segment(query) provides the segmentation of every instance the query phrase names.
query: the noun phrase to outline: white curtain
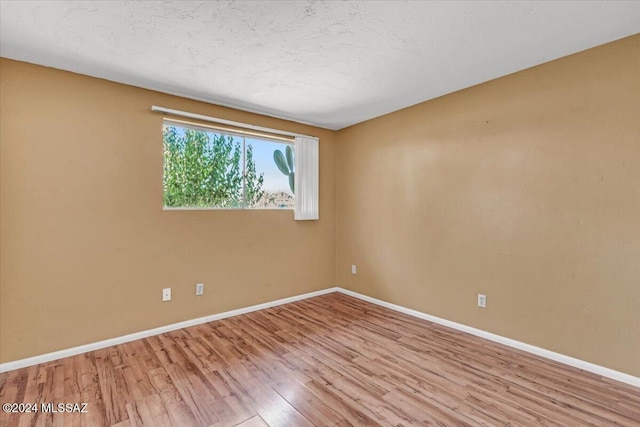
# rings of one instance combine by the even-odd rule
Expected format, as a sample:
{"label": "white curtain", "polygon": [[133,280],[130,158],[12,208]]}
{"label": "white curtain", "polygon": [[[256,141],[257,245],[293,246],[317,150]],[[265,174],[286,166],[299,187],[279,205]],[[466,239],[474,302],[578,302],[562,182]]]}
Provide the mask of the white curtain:
{"label": "white curtain", "polygon": [[319,143],[318,138],[314,138],[297,136],[294,143],[295,157],[295,203],[294,220],[319,220]]}

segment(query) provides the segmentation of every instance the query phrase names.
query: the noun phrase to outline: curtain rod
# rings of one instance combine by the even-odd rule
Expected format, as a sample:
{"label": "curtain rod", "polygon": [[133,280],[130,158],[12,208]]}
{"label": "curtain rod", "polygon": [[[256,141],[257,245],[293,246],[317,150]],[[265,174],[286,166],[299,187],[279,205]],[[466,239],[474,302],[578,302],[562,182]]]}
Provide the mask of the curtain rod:
{"label": "curtain rod", "polygon": [[209,116],[177,110],[162,107],[153,105],[151,108],[152,111],[178,116],[191,118],[209,122],[223,124],[256,131],[260,131],[273,134],[290,136],[295,137],[318,138],[313,136],[290,132],[275,129],[271,128],[253,125]]}
{"label": "curtain rod", "polygon": [[281,135],[275,135],[264,132],[258,132],[242,129],[235,127],[227,127],[215,124],[208,124],[170,117],[165,119],[168,122],[194,127],[224,132],[232,134],[276,140],[291,143],[295,141],[295,138]]}

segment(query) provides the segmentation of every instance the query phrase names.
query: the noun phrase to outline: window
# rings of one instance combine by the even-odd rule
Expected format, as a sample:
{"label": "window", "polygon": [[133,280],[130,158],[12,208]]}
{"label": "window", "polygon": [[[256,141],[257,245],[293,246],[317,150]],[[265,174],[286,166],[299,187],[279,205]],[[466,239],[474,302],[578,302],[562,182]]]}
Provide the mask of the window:
{"label": "window", "polygon": [[164,158],[163,199],[165,208],[220,208],[243,209],[295,209],[295,164],[293,143],[274,140],[268,138],[249,136],[232,132],[221,132],[203,127],[165,120],[163,130]]}

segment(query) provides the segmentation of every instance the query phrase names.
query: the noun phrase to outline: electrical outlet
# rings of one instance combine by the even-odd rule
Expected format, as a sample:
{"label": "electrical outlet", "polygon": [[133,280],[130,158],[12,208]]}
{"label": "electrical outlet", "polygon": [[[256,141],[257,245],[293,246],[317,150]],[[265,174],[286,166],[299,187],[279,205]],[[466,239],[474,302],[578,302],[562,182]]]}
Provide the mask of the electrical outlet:
{"label": "electrical outlet", "polygon": [[357,269],[356,265],[352,265],[351,268],[351,272],[353,275],[357,274]]}
{"label": "electrical outlet", "polygon": [[163,302],[170,301],[171,299],[171,288],[164,288],[162,292],[162,300]]}
{"label": "electrical outlet", "polygon": [[199,283],[197,284],[196,285],[196,296],[202,296],[204,292],[204,285],[203,283]]}
{"label": "electrical outlet", "polygon": [[482,294],[478,294],[478,299],[477,301],[478,307],[485,308],[487,307],[487,299],[486,295]]}

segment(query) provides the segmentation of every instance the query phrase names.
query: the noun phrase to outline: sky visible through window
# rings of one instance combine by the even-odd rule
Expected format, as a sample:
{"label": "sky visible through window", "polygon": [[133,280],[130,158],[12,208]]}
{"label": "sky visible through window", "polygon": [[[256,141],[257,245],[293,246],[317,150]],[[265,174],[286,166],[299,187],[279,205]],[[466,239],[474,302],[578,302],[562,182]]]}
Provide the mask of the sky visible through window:
{"label": "sky visible through window", "polygon": [[247,138],[245,138],[247,146],[252,145],[253,147],[254,158],[256,165],[256,169],[258,173],[264,173],[264,189],[269,192],[283,192],[291,194],[288,177],[281,173],[274,162],[274,151],[278,149],[284,153],[287,145],[291,144]]}

